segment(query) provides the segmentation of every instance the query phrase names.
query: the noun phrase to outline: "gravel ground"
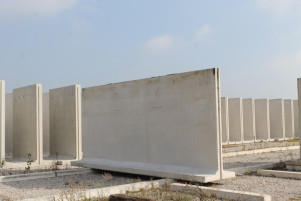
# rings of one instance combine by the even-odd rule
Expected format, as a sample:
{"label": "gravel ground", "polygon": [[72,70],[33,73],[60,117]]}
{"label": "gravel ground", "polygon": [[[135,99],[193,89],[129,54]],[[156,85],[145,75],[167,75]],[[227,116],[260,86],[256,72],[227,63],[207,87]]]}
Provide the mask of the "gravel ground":
{"label": "gravel ground", "polygon": [[269,177],[255,176],[247,176],[238,176],[234,178],[230,179],[223,180],[217,183],[219,185],[213,185],[213,187],[225,189],[228,189],[241,191],[245,191],[257,193],[262,193],[267,194],[272,196],[272,200],[275,201],[294,200],[293,197],[297,200],[301,200],[301,180],[297,180],[278,178]]}
{"label": "gravel ground", "polygon": [[[144,177],[136,178],[139,176],[135,175],[112,173],[106,174],[103,172],[96,172],[88,174],[42,179],[4,183],[0,184],[0,197],[5,198],[9,198],[12,200],[49,195],[61,194],[69,192],[73,189],[79,190],[82,189],[87,189],[104,187],[149,180],[149,177]],[[289,179],[265,177],[253,175],[238,176],[238,177],[217,182],[214,187],[226,189],[263,193],[273,196],[274,200],[287,200],[290,198],[301,198],[301,180],[293,180]],[[288,151],[284,151],[260,154],[248,155],[236,157],[224,158],[224,168],[227,169],[267,163],[272,162],[276,162],[297,159],[300,157],[300,150],[290,150]]]}
{"label": "gravel ground", "polygon": [[112,173],[96,172],[82,175],[66,176],[58,177],[54,178],[40,179],[31,180],[15,182],[4,183],[0,184],[0,197],[13,200],[44,196],[49,195],[63,194],[73,189],[81,190],[85,189],[89,189],[105,187],[125,184],[138,182],[148,180],[151,178],[147,177],[139,177],[135,175]]}
{"label": "gravel ground", "polygon": [[300,151],[301,150],[297,149],[296,150],[292,150],[276,152],[258,154],[254,154],[250,155],[240,156],[225,158],[223,158],[223,161],[224,169],[228,169],[241,167],[257,165],[262,164],[266,164],[272,162],[276,162],[299,159],[300,155]]}
{"label": "gravel ground", "polygon": [[289,139],[291,140],[279,141],[272,141],[268,142],[264,141],[252,143],[237,144],[229,145],[223,145],[223,153],[235,152],[242,151],[253,150],[258,149],[262,149],[276,147],[282,147],[295,146],[299,146],[299,139]]}

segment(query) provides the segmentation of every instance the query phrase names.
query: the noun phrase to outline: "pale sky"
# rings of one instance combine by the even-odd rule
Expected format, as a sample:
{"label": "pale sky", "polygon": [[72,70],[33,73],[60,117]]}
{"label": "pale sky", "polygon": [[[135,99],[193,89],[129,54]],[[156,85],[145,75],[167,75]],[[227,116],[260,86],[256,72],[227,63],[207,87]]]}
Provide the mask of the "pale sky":
{"label": "pale sky", "polygon": [[5,80],[7,93],[16,88],[37,83],[43,84],[43,91],[46,92],[50,89],[76,84],[81,84],[83,88],[87,87],[169,74],[217,67],[221,68],[221,90],[222,96],[234,97],[273,98],[297,98],[297,78],[301,76],[301,0],[227,0],[223,1],[213,0],[111,0],[0,0],[0,79]]}

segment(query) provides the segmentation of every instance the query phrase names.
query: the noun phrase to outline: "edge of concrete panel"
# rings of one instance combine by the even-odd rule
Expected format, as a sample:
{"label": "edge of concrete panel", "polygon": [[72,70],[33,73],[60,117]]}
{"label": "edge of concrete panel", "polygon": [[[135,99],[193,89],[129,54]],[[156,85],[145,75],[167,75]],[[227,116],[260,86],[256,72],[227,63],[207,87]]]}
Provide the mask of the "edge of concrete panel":
{"label": "edge of concrete panel", "polygon": [[[229,144],[229,124],[228,107],[228,97],[221,97],[221,118],[222,134],[222,144],[225,145]],[[222,113],[224,112],[225,114]],[[224,139],[225,137],[225,141]],[[224,124],[226,125],[223,125]]]}
{"label": "edge of concrete panel", "polygon": [[76,128],[77,152],[77,160],[81,160],[82,158],[83,153],[82,150],[82,106],[82,101],[81,86],[79,85],[75,85],[76,95]]}
{"label": "edge of concrete panel", "polygon": [[1,80],[0,81],[0,161],[5,160],[5,81]]}
{"label": "edge of concrete panel", "polygon": [[[298,85],[297,83],[298,89],[298,101],[299,117],[299,132],[301,132],[301,78],[298,78],[297,81]],[[300,146],[301,144],[301,139],[300,141]],[[300,148],[300,152],[301,154],[301,150]]]}
{"label": "edge of concrete panel", "polygon": [[[240,144],[244,142],[244,138],[243,121],[243,109],[242,98],[228,98],[228,106],[229,122],[229,144]],[[229,106],[230,101],[236,101],[234,100],[239,100],[239,121],[239,135],[240,139],[238,140],[232,139],[231,141],[231,118],[230,116],[231,112],[231,108],[230,110]]]}

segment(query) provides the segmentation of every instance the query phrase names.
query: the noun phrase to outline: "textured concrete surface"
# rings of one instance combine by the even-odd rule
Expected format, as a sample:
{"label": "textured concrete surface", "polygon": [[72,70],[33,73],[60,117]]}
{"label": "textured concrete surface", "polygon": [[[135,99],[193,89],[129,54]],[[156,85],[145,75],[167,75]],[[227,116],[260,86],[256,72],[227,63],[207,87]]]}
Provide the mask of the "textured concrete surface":
{"label": "textured concrete surface", "polygon": [[284,104],[283,99],[270,99],[269,102],[270,121],[270,138],[273,139],[278,139],[280,140],[285,138],[285,128],[284,109]]}
{"label": "textured concrete surface", "polygon": [[79,85],[72,85],[74,86],[69,86],[50,90],[49,95],[50,134],[50,151],[51,155],[66,156],[70,157],[74,159],[80,159],[82,155],[81,143],[81,89]]}
{"label": "textured concrete surface", "polygon": [[246,142],[249,141],[253,141],[253,143],[256,139],[256,135],[255,116],[255,103],[254,99],[250,98],[246,99],[244,99],[242,100],[243,108],[243,123],[244,139],[242,139]]}
{"label": "textured concrete surface", "polygon": [[[83,159],[79,164],[87,167],[111,169],[128,172],[137,172],[151,175],[184,178],[194,175],[190,179],[200,181],[217,180],[223,174],[221,166],[220,106],[219,75],[219,69],[204,70],[120,83],[93,87],[83,89],[82,95],[83,123]],[[230,176],[226,172],[224,176]]]}
{"label": "textured concrete surface", "polygon": [[293,102],[294,106],[294,118],[295,132],[295,136],[300,138],[301,137],[300,126],[299,117],[299,113],[298,100],[294,100]]}
{"label": "textured concrete surface", "polygon": [[269,100],[267,99],[255,99],[255,113],[256,131],[256,139],[259,140],[269,140],[270,138],[270,124],[269,105]]}
{"label": "textured concrete surface", "polygon": [[42,112],[42,85],[38,84],[33,85],[15,89],[13,91],[13,154],[14,158],[23,158],[27,161],[27,154],[31,154],[31,159],[39,162],[42,160],[42,156],[43,149],[42,145],[43,141]]}
{"label": "textured concrete surface", "polygon": [[50,155],[50,144],[49,127],[49,93],[43,93],[43,156],[45,157]]}

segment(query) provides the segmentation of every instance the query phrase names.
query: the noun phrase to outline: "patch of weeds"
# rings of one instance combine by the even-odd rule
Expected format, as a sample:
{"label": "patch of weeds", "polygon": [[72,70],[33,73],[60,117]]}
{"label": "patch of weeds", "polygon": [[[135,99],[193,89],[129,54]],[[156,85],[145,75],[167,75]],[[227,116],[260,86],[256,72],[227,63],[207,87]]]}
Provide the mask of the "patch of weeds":
{"label": "patch of weeds", "polygon": [[28,160],[27,158],[27,167],[25,167],[25,173],[28,173],[30,171],[32,163],[34,162],[31,158],[31,153],[28,153],[27,156]]}
{"label": "patch of weeds", "polygon": [[247,171],[243,174],[246,175],[251,176],[256,175],[256,172],[251,171]]}
{"label": "patch of weeds", "polygon": [[292,139],[288,139],[287,142],[299,142],[299,138],[294,138]]}
{"label": "patch of weeds", "polygon": [[112,180],[113,178],[112,174],[108,173],[104,173],[103,175],[102,173],[102,178],[106,181]]}

